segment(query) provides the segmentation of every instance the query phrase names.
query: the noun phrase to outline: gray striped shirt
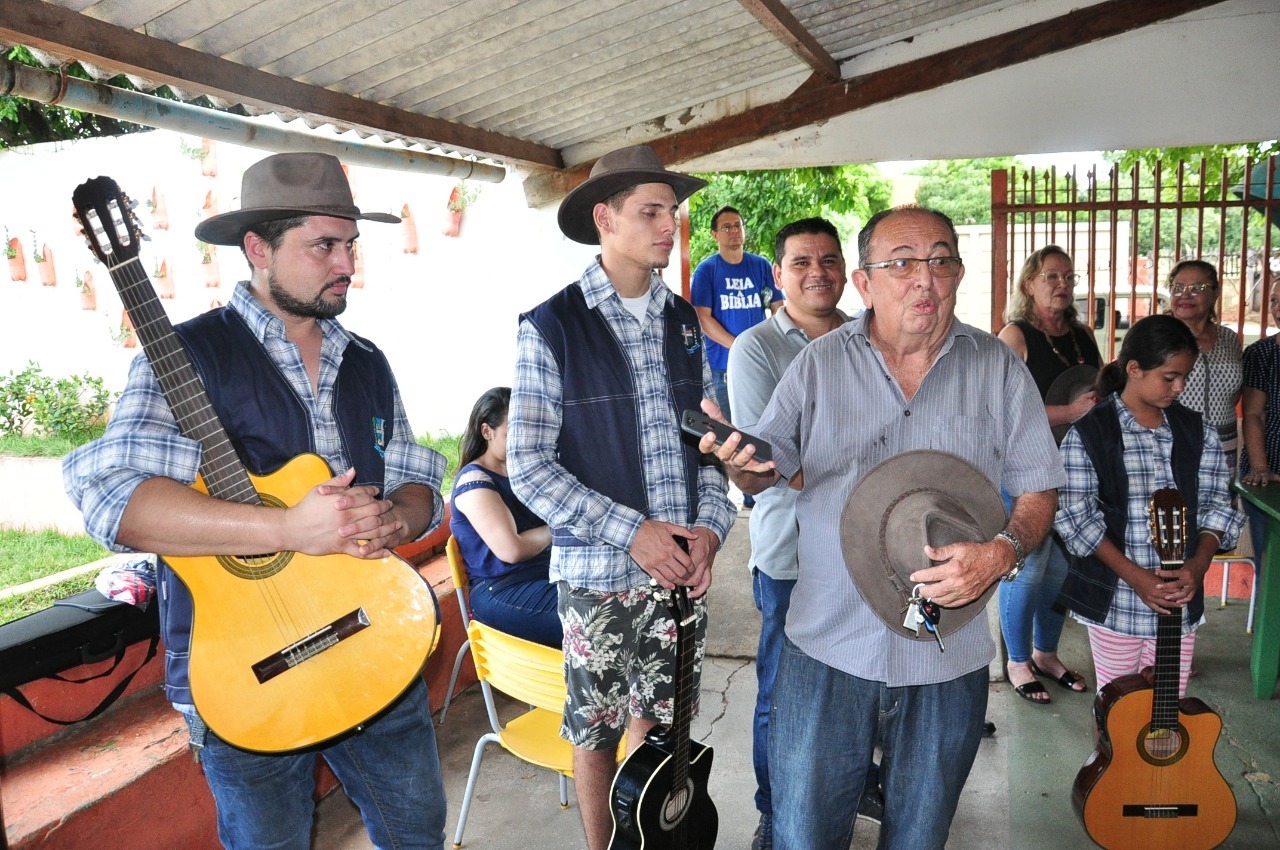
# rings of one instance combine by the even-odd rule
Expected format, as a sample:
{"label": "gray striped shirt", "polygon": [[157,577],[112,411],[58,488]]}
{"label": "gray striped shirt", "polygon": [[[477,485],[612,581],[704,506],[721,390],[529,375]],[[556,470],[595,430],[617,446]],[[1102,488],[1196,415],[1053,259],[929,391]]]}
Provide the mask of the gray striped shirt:
{"label": "gray striped shirt", "polygon": [[799,525],[799,574],[786,624],[786,636],[812,658],[853,675],[895,687],[945,682],[989,664],[995,652],[985,617],[977,617],[947,637],[945,654],[934,643],[913,640],[893,634],[863,600],[847,570],[841,548],[839,522],[847,498],[862,475],[887,458],[915,448],[946,451],[966,459],[1012,495],[1048,491],[1065,484],[1065,477],[1038,391],[1024,363],[992,335],[954,320],[948,339],[914,397],[908,402],[868,335],[871,311],[806,346],[785,375],[755,430],[772,444],[779,471],[789,478],[803,467],[805,484],[796,505]]}

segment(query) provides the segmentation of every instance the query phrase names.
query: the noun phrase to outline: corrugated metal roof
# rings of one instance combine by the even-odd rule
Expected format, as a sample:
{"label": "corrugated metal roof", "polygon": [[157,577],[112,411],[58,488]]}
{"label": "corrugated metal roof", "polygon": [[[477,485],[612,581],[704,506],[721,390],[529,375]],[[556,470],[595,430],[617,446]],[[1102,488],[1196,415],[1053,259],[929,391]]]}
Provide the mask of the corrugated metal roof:
{"label": "corrugated metal roof", "polygon": [[[620,140],[682,138],[664,152],[685,159],[742,141],[742,121],[762,115],[761,134],[831,117],[812,104],[838,99],[866,81],[856,75],[869,51],[888,46],[905,62],[922,57],[920,41],[938,51],[970,41],[1008,36],[1009,41],[987,65],[956,62],[955,79],[1072,46],[1074,39],[1102,38],[1167,17],[1214,4],[1215,0],[609,0],[18,0],[5,0],[0,40],[40,48],[55,57],[84,59],[106,77],[121,71],[254,112],[266,111],[441,149],[543,167],[564,168],[592,158]],[[1016,35],[1053,15],[1084,22],[1023,48]],[[912,88],[878,80],[885,99]],[[938,86],[937,74],[916,71],[926,86]],[[680,135],[699,127],[703,134],[692,142]]]}

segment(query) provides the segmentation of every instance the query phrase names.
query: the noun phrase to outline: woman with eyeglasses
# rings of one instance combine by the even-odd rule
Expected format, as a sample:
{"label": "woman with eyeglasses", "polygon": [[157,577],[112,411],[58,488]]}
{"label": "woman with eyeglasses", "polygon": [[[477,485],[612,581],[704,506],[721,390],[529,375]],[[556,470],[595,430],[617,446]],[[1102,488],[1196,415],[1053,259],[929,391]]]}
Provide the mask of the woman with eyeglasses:
{"label": "woman with eyeglasses", "polygon": [[[1056,379],[1075,366],[1101,367],[1101,356],[1092,332],[1078,320],[1074,304],[1074,286],[1079,279],[1069,255],[1060,246],[1048,245],[1032,253],[1023,264],[999,338],[1025,361],[1044,400]],[[1016,693],[1033,704],[1047,705],[1052,699],[1037,677],[1047,678],[1068,691],[1082,692],[1087,687],[1083,676],[1067,669],[1056,653],[1064,622],[1063,614],[1052,608],[1067,573],[1068,560],[1059,538],[1052,531],[1035,551],[1028,555],[1023,572],[1012,582],[1000,583],[999,600],[1002,630],[1008,653],[1007,676]],[[1066,404],[1045,405],[1050,426],[1068,426],[1090,410],[1098,401],[1094,391],[1085,391]]]}
{"label": "woman with eyeglasses", "polygon": [[1241,342],[1235,331],[1218,323],[1216,309],[1220,286],[1215,266],[1202,260],[1184,260],[1174,266],[1167,279],[1170,301],[1169,313],[1187,325],[1196,338],[1198,353],[1194,366],[1186,381],[1186,387],[1179,400],[1183,405],[1202,414],[1206,423],[1216,427],[1231,475],[1235,474],[1238,443],[1236,406],[1241,396],[1243,377]]}

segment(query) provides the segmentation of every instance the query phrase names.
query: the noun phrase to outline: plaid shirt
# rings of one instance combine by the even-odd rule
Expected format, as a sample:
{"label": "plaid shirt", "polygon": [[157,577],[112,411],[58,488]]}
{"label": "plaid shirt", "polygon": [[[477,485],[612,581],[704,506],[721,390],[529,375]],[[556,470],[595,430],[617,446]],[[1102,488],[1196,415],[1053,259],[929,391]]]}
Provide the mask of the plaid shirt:
{"label": "plaid shirt", "polygon": [[[140,354],[132,363],[126,388],[118,402],[104,436],[72,452],[64,461],[64,484],[73,502],[83,511],[87,530],[93,538],[120,552],[126,548],[116,543],[120,520],[135,488],[146,479],[162,475],[190,485],[195,480],[201,460],[200,443],[182,436],[158,385],[147,357]],[[250,293],[247,283],[241,283],[235,290],[228,307],[240,315],[309,411],[316,452],[336,471],[346,470],[351,464],[343,449],[333,409],[335,383],[346,345],[363,345],[334,320],[320,320],[323,336],[317,392],[313,390],[297,347],[286,338],[284,322],[261,305]],[[394,437],[385,449],[384,494],[410,483],[426,484],[434,491],[434,510],[428,529],[438,526],[444,514],[440,486],[445,469],[444,456],[416,443],[397,388],[395,398]]]}
{"label": "plaid shirt", "polygon": [[[628,554],[642,521],[650,519],[685,525],[688,510],[678,413],[673,406],[664,351],[663,307],[674,297],[656,273],[652,274],[645,320],[641,323],[625,307],[597,258],[578,282],[588,307],[599,311],[622,346],[629,361],[639,401],[638,416],[649,516],[616,502],[585,486],[559,463],[557,449],[563,412],[561,368],[541,335],[529,321],[522,321],[518,333],[516,376],[511,400],[508,455],[512,484],[519,499],[552,527],[565,529],[590,545],[569,547],[552,546],[551,580],[564,579],[574,586],[614,592],[636,587],[649,579]],[[734,517],[727,495],[725,475],[714,465],[703,465],[698,472],[699,505],[695,525],[708,528],[724,541]],[[703,396],[713,397],[710,373],[703,359]]]}
{"label": "plaid shirt", "polygon": [[[1155,489],[1176,487],[1171,462],[1174,435],[1166,420],[1155,430],[1140,425],[1119,398],[1117,409],[1124,445],[1124,465],[1129,484],[1124,555],[1143,569],[1155,570],[1161,565],[1158,553],[1151,541],[1148,508]],[[1078,433],[1073,427],[1066,436],[1060,448],[1069,482],[1059,492],[1059,506],[1054,525],[1070,553],[1082,557],[1095,553],[1107,530],[1098,497],[1098,478]],[[1215,429],[1206,424],[1198,480],[1197,520],[1201,529],[1222,531],[1222,546],[1233,549],[1243,525],[1244,515],[1231,507],[1225,458]],[[1131,586],[1119,580],[1103,627],[1120,634],[1155,639],[1158,616],[1145,604]],[[1198,624],[1183,623],[1184,635]],[[1094,623],[1073,613],[1073,617],[1081,622]]]}

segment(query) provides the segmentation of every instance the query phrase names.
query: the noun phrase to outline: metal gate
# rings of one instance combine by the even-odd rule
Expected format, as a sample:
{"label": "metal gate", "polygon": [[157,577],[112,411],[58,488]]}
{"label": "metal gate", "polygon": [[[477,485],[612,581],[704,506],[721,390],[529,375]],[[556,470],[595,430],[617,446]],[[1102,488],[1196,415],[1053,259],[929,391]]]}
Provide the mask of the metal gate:
{"label": "metal gate", "polygon": [[1246,345],[1269,332],[1268,294],[1280,283],[1280,155],[1259,161],[1223,159],[1220,181],[1206,186],[1206,162],[1166,168],[1158,160],[1151,170],[1136,164],[1123,178],[1117,165],[1100,179],[1092,169],[1081,184],[1074,170],[1069,173],[1018,169],[992,171],[992,332],[1003,326],[1005,309],[1020,267],[1030,253],[1047,244],[1058,244],[1070,254],[1081,279],[1074,298],[1082,322],[1094,328],[1105,359],[1114,359],[1117,340],[1134,320],[1167,307],[1166,278],[1176,261],[1196,258],[1216,265],[1221,283],[1217,313],[1222,324],[1235,328]]}

